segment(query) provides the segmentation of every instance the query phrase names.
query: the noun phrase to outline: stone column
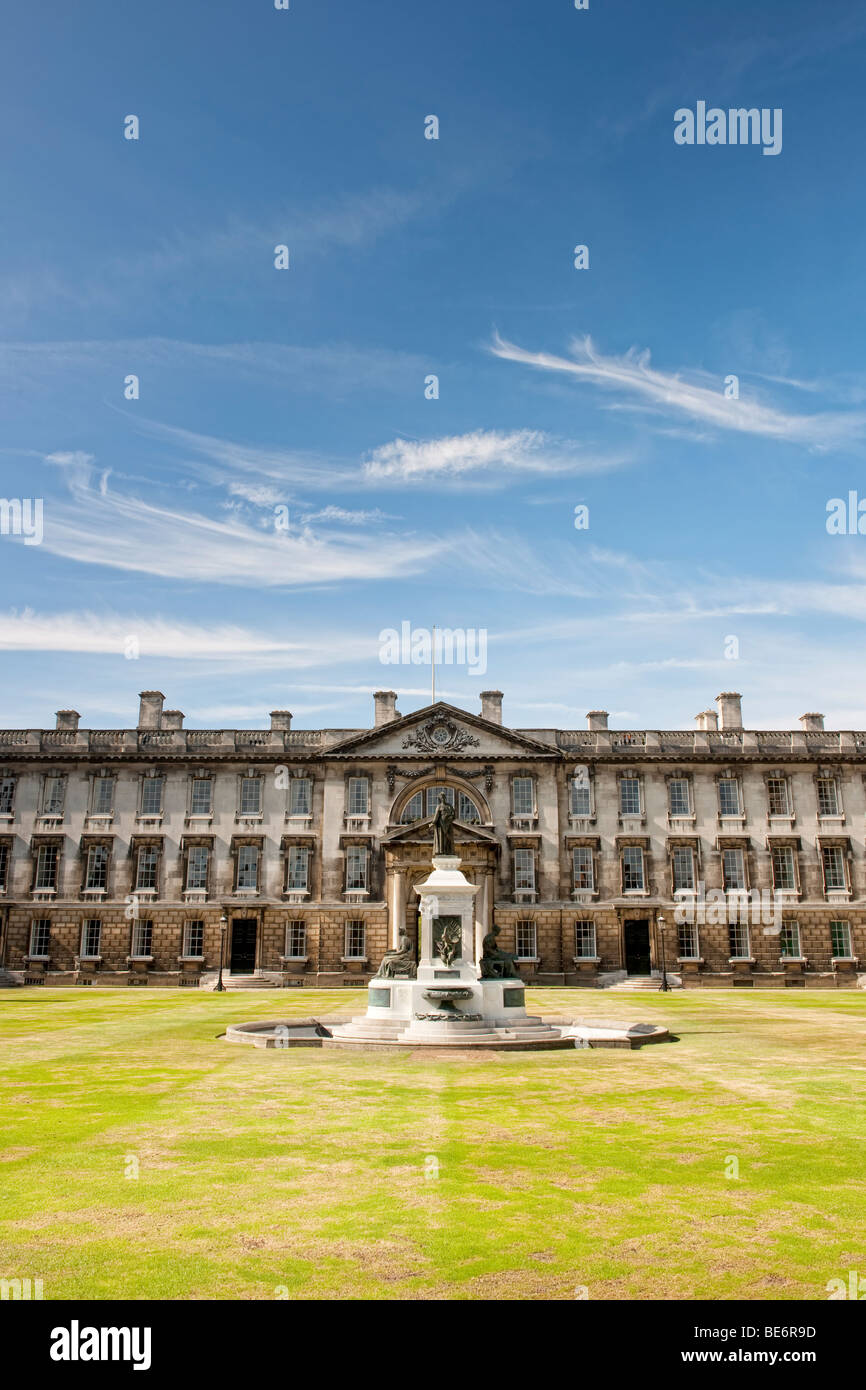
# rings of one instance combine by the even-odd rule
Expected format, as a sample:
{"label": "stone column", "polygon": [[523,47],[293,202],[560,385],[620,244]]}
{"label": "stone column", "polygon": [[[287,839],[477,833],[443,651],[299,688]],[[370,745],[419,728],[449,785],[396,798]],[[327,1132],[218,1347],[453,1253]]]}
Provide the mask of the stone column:
{"label": "stone column", "polygon": [[401,931],[405,930],[407,893],[406,878],[406,870],[394,868],[388,871],[389,885],[389,893],[388,897],[389,911],[390,943],[392,949],[399,949],[399,938]]}

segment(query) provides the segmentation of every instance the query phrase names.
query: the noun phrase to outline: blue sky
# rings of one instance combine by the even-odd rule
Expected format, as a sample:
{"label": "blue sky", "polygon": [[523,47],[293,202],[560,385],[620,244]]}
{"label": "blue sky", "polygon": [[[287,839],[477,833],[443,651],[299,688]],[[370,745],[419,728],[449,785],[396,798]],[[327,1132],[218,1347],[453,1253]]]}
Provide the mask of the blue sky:
{"label": "blue sky", "polygon": [[[0,535],[2,725],[50,725],[55,708],[74,705],[93,728],[134,723],[138,690],[159,687],[192,725],[262,725],[270,708],[291,708],[297,726],[368,726],[374,689],[397,688],[404,714],[428,701],[429,670],[381,664],[379,632],[402,624],[487,630],[487,673],[443,668],[438,693],[473,710],[481,688],[502,688],[506,723],[580,728],[587,709],[605,707],[620,727],[685,728],[721,689],[742,690],[748,725],[789,728],[804,710],[823,710],[831,727],[865,727],[866,537],[827,535],[827,500],[865,489],[863,74],[866,16],[860,4],[595,0],[582,12],[565,0],[441,0],[435,5],[295,0],[281,13],[267,0],[149,0],[148,6],[93,0],[86,7],[9,5],[0,71],[3,190],[0,230],[0,461],[3,497],[44,499],[43,544]],[[783,149],[675,145],[674,112],[702,101],[715,106],[782,109]],[[123,139],[126,115],[140,117],[140,140]],[[290,269],[274,269],[275,245],[290,247]],[[589,270],[573,268],[575,245],[589,246]],[[124,399],[126,375],[140,377],[140,399]],[[589,529],[574,529],[576,505],[589,506]],[[439,399],[424,399],[428,374],[439,376]],[[439,140],[423,138],[429,114],[439,117]],[[739,377],[739,400],[724,397],[728,375]],[[275,507],[288,507],[289,530],[275,528]]]}

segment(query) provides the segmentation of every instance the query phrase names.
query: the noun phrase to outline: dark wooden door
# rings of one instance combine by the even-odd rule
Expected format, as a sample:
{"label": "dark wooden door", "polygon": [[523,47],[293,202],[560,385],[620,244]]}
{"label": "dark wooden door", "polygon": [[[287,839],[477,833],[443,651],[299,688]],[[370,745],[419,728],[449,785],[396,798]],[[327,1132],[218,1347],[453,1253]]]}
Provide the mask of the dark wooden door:
{"label": "dark wooden door", "polygon": [[651,970],[649,931],[649,922],[644,919],[639,920],[627,920],[624,925],[625,955],[625,962],[627,973],[633,975],[649,975]]}
{"label": "dark wooden door", "polygon": [[230,969],[232,974],[254,974],[256,945],[257,923],[256,919],[233,919],[232,926]]}

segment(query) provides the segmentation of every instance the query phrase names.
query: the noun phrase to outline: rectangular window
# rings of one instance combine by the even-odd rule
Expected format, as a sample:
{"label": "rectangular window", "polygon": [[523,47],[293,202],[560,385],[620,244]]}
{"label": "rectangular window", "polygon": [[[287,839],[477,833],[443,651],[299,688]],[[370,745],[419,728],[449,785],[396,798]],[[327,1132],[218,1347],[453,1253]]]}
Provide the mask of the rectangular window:
{"label": "rectangular window", "polygon": [[723,884],[726,892],[735,891],[742,891],[746,889],[745,867],[743,850],[738,848],[723,849]]}
{"label": "rectangular window", "polygon": [[39,847],[37,855],[37,863],[34,887],[38,890],[56,890],[59,858],[59,847],[55,845],[44,845]]}
{"label": "rectangular window", "polygon": [[8,845],[4,843],[0,843],[0,890],[5,890],[7,886],[8,875],[9,855]]}
{"label": "rectangular window", "polygon": [[672,855],[673,891],[694,890],[695,886],[694,865],[694,857],[693,850],[688,847],[674,848]]}
{"label": "rectangular window", "polygon": [[206,845],[194,845],[189,847],[187,861],[186,890],[207,890],[209,849]]}
{"label": "rectangular window", "polygon": [[794,851],[791,846],[773,846],[772,851],[772,863],[773,885],[774,890],[796,890]]}
{"label": "rectangular window", "polygon": [[673,817],[690,815],[690,807],[689,784],[687,779],[674,779],[669,784],[669,814]]}
{"label": "rectangular window", "polygon": [[831,953],[833,958],[839,958],[848,959],[852,957],[851,935],[849,922],[845,920],[830,921],[831,945]]}
{"label": "rectangular window", "polygon": [[518,959],[535,959],[537,954],[536,945],[536,925],[534,921],[518,921],[516,925],[516,955]]}
{"label": "rectangular window", "polygon": [[258,865],[259,851],[257,846],[247,845],[242,845],[238,847],[237,868],[237,889],[257,890],[258,884]]}
{"label": "rectangular window", "polygon": [[203,957],[203,944],[204,924],[202,920],[187,921],[184,925],[183,948],[183,956],[188,957],[199,958]]}
{"label": "rectangular window", "polygon": [[739,784],[735,778],[720,779],[718,785],[719,809],[721,816],[740,816],[740,803]]}
{"label": "rectangular window", "polygon": [[346,958],[362,959],[366,958],[366,934],[364,920],[347,921],[345,931],[345,954]]}
{"label": "rectangular window", "polygon": [[640,847],[626,847],[623,851],[622,861],[623,879],[623,887],[625,892],[643,890],[645,886],[644,873],[644,853]]}
{"label": "rectangular window", "polygon": [[346,891],[367,891],[367,873],[368,853],[366,847],[360,846],[348,846],[346,853]]}
{"label": "rectangular window", "polygon": [[730,958],[748,960],[751,956],[749,927],[747,922],[737,921],[729,924],[729,938]]}
{"label": "rectangular window", "polygon": [[575,777],[571,783],[571,815],[585,817],[591,815],[591,788],[588,780],[582,780]]}
{"label": "rectangular window", "polygon": [[768,807],[770,816],[786,816],[790,815],[789,793],[787,780],[783,778],[770,778],[767,783],[768,791]]}
{"label": "rectangular window", "polygon": [[355,777],[349,779],[347,797],[347,814],[352,816],[367,815],[369,808],[369,782],[367,778]]}
{"label": "rectangular window", "polygon": [[822,848],[822,857],[825,891],[834,890],[845,890],[847,886],[846,882],[843,851],[841,847],[832,846]]}
{"label": "rectangular window", "polygon": [[782,922],[780,937],[780,958],[797,958],[801,957],[799,924],[796,920],[786,919]]}
{"label": "rectangular window", "polygon": [[99,957],[101,940],[101,919],[87,919],[83,924],[81,947],[81,957],[91,959]]}
{"label": "rectangular window", "polygon": [[262,778],[257,777],[245,777],[241,779],[240,808],[240,816],[260,815],[262,811]]}
{"label": "rectangular window", "polygon": [[818,813],[822,816],[835,816],[839,814],[839,804],[836,780],[832,778],[820,778],[817,783]]}
{"label": "rectangular window", "polygon": [[113,808],[115,778],[108,776],[94,777],[92,792],[92,802],[91,815],[111,815]]}
{"label": "rectangular window", "polygon": [[164,777],[159,776],[143,778],[141,797],[141,817],[158,816],[162,814]]}
{"label": "rectangular window", "polygon": [[573,849],[573,885],[575,890],[594,890],[594,875],[593,856],[591,847],[585,846],[578,846]]}
{"label": "rectangular window", "polygon": [[597,957],[595,921],[589,919],[575,921],[575,957],[582,959],[592,959]]}
{"label": "rectangular window", "polygon": [[517,848],[514,852],[514,885],[515,891],[535,891],[535,861],[534,850],[527,848]]}
{"label": "rectangular window", "polygon": [[291,847],[288,852],[287,867],[287,891],[307,891],[309,878],[309,847]]}
{"label": "rectangular window", "polygon": [[287,922],[285,945],[285,957],[293,959],[304,958],[306,954],[306,925],[303,919]]}
{"label": "rectangular window", "polygon": [[211,778],[198,778],[193,780],[191,789],[190,814],[196,816],[208,816],[212,814],[212,794],[213,786]]}
{"label": "rectangular window", "polygon": [[31,925],[30,943],[29,954],[31,958],[48,958],[50,951],[50,919],[34,919]]}
{"label": "rectangular window", "polygon": [[518,777],[513,780],[512,790],[513,815],[518,816],[532,816],[534,812],[534,784],[532,778]]}
{"label": "rectangular window", "polygon": [[293,778],[290,782],[290,792],[289,811],[291,816],[309,816],[311,812],[311,796],[312,784],[309,778]]}
{"label": "rectangular window", "polygon": [[12,814],[14,801],[15,781],[13,777],[0,780],[0,814],[4,815],[8,815]]}
{"label": "rectangular window", "polygon": [[680,960],[699,960],[699,946],[698,929],[696,923],[680,923],[678,927],[678,952]]}
{"label": "rectangular window", "polygon": [[42,816],[62,816],[64,804],[65,786],[65,778],[49,776],[45,778],[43,790]]}
{"label": "rectangular window", "polygon": [[140,891],[155,890],[157,886],[158,851],[156,846],[143,846],[138,848],[135,887],[134,891]]}
{"label": "rectangular window", "polygon": [[631,816],[640,815],[641,810],[640,787],[640,779],[632,778],[624,778],[619,781],[620,804],[620,814],[624,816]]}
{"label": "rectangular window", "polygon": [[132,931],[131,954],[135,958],[152,957],[152,920],[143,920],[134,921]]}
{"label": "rectangular window", "polygon": [[99,845],[93,845],[88,848],[85,882],[85,891],[105,890],[107,886],[107,873],[109,852],[107,846]]}

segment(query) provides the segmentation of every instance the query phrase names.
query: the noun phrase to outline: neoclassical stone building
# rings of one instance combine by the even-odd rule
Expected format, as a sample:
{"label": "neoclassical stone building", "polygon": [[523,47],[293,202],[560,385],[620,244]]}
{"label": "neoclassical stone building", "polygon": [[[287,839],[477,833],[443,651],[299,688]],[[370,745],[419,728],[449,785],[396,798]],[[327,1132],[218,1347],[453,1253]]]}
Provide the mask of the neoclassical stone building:
{"label": "neoclassical stone building", "polygon": [[866,937],[866,733],[824,731],[822,715],[804,715],[796,731],[749,731],[742,727],[739,694],[722,694],[689,731],[614,731],[604,711],[589,713],[586,730],[514,729],[502,725],[502,693],[487,691],[478,716],[441,702],[401,717],[393,692],[378,692],[372,729],[293,730],[289,712],[274,711],[267,730],[189,730],[159,692],[143,692],[135,729],[84,730],[75,711],[60,711],[55,730],[0,730],[0,965],[30,982],[199,985],[225,960],[225,971],[291,985],[328,986],[366,982],[403,927],[417,939],[415,884],[430,871],[430,817],[441,788],[457,808],[456,841],[467,876],[477,885],[478,935],[495,922],[525,977],[541,982],[590,985],[658,972],[663,963],[687,985],[856,986]]}

